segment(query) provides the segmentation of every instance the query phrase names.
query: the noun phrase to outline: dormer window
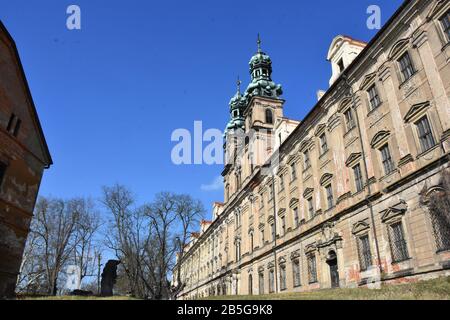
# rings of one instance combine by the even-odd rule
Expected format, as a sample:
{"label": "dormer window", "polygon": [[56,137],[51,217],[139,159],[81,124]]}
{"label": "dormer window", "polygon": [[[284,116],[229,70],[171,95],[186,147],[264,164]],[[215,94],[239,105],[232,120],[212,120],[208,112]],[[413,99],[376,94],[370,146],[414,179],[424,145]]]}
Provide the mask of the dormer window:
{"label": "dormer window", "polygon": [[340,59],[338,63],[337,63],[339,70],[339,72],[343,72],[345,68],[344,64],[343,59]]}

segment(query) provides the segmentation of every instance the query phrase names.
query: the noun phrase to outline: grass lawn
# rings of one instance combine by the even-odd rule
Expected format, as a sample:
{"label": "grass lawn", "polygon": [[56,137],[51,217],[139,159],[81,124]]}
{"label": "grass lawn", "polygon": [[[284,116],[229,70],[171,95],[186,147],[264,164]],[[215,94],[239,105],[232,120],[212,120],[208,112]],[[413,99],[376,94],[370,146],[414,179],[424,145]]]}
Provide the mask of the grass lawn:
{"label": "grass lawn", "polygon": [[[327,289],[310,292],[277,294],[268,295],[211,297],[204,300],[415,300],[419,299],[426,300],[450,300],[450,277],[442,277],[436,279],[411,283],[395,285],[382,285],[380,289],[357,288]],[[32,297],[26,296],[17,298],[20,300],[138,300],[127,296],[101,297],[61,296],[51,297]]]}
{"label": "grass lawn", "polygon": [[298,293],[292,293],[265,295],[260,296],[256,295],[252,296],[236,296],[214,297],[208,298],[205,300],[412,300],[420,299],[425,300],[450,300],[450,277],[441,277],[441,278],[413,283],[394,285],[382,285],[380,289],[357,288],[347,289],[327,289],[310,292]]}
{"label": "grass lawn", "polygon": [[25,296],[23,297],[19,297],[16,299],[21,300],[139,300],[133,297],[125,296],[102,297],[92,296],[87,297],[79,296],[43,296],[35,297],[29,296]]}

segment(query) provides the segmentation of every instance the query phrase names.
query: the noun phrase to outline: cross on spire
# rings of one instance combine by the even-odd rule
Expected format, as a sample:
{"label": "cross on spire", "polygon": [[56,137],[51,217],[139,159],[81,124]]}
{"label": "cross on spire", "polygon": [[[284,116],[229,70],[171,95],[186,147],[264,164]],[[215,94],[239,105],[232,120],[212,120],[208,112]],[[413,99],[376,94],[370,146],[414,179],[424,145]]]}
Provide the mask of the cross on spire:
{"label": "cross on spire", "polygon": [[239,77],[238,75],[237,79],[237,83],[236,81],[237,87],[237,91],[240,95],[241,92],[241,90],[240,86],[242,82]]}
{"label": "cross on spire", "polygon": [[257,45],[258,51],[256,52],[261,53],[261,40],[260,35],[258,32],[257,41]]}

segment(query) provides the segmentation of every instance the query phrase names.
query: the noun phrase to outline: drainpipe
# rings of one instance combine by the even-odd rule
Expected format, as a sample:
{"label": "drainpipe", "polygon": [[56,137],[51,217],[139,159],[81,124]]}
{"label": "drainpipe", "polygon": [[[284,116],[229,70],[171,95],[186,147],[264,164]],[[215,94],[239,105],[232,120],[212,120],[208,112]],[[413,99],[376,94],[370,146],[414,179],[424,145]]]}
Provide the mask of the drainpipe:
{"label": "drainpipe", "polygon": [[276,175],[274,173],[273,175],[272,184],[271,188],[272,188],[273,211],[274,219],[274,239],[273,250],[275,263],[274,264],[274,270],[275,292],[277,295],[278,291],[278,275],[277,254],[277,249],[276,251],[277,243],[277,219],[276,204],[275,183],[275,179]]}
{"label": "drainpipe", "polygon": [[349,88],[349,92],[351,96],[352,102],[352,109],[354,110],[361,147],[362,159],[363,157],[364,172],[368,189],[366,197],[366,202],[369,209],[371,220],[372,227],[373,231],[373,235],[375,242],[377,258],[378,262],[377,264],[380,274],[380,278],[383,271],[383,267],[382,266],[378,239],[376,229],[374,214],[373,207],[370,199],[372,195],[371,188],[369,181],[368,171],[364,146],[362,138],[361,128],[357,111],[356,109],[355,94],[352,87],[349,82],[348,77],[344,74],[343,78],[345,82]]}
{"label": "drainpipe", "polygon": [[[278,284],[277,257],[277,253],[276,249],[277,245],[277,218],[276,205],[275,184],[275,179],[276,175],[272,173],[272,183],[271,187],[272,193],[273,211],[274,221],[274,231],[273,251],[275,263],[274,264],[274,269],[275,293],[278,293]],[[264,168],[271,170],[271,164],[266,164],[265,163]],[[270,277],[269,280],[270,282]]]}

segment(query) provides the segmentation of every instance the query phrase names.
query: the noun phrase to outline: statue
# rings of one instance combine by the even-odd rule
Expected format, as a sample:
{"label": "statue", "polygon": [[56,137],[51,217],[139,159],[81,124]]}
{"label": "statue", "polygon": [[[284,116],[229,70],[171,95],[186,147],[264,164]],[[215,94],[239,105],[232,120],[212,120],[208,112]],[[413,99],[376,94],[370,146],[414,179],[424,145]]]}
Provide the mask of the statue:
{"label": "statue", "polygon": [[112,296],[113,294],[113,288],[116,281],[117,275],[117,267],[120,263],[120,261],[116,260],[109,260],[106,264],[101,275],[101,296]]}

